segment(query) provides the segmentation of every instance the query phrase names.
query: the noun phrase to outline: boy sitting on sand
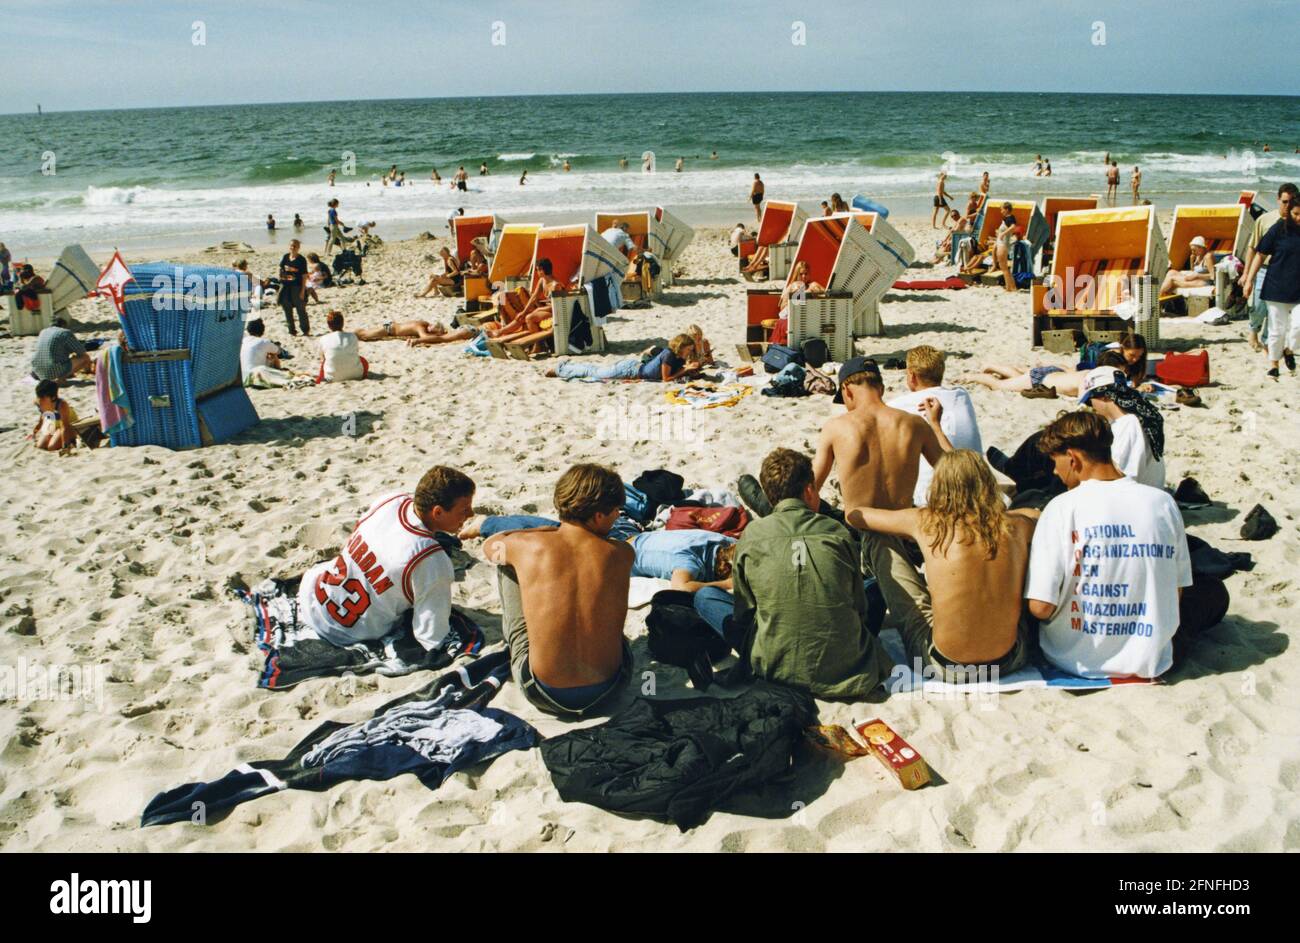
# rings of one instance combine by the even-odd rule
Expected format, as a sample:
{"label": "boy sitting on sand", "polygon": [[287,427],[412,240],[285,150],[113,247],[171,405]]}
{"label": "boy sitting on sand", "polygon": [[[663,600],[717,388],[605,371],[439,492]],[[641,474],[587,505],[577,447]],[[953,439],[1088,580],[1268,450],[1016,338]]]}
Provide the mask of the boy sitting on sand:
{"label": "boy sitting on sand", "polygon": [[894,617],[901,620],[904,643],[918,673],[925,667],[937,669],[948,682],[984,681],[1012,673],[1027,664],[1031,646],[1030,625],[1022,600],[1035,511],[1006,512],[995,479],[979,453],[963,449],[942,454],[934,469],[925,507],[894,510],[851,508],[845,516],[852,527],[916,541],[925,559],[925,578],[906,557],[876,573],[881,590]]}
{"label": "boy sitting on sand", "polygon": [[559,528],[505,533],[490,538],[482,548],[488,560],[498,565],[498,583],[502,604],[503,633],[509,646],[512,676],[530,702],[545,712],[561,716],[580,716],[623,687],[632,667],[632,656],[623,633],[634,553],[628,543],[607,538],[625,503],[625,490],[619,474],[601,465],[579,464],[566,471],[555,485],[554,502],[560,518]]}
{"label": "boy sitting on sand", "polygon": [[732,578],[735,592],[733,624],[716,625],[709,612],[696,609],[728,640],[749,638],[748,664],[755,676],[786,684],[825,698],[864,697],[880,684],[889,669],[888,657],[868,628],[868,607],[855,543],[845,526],[816,511],[819,504],[812,464],[806,455],[783,448],[771,452],[762,463],[759,483],[773,507],[771,513],[749,524],[739,540]]}
{"label": "boy sitting on sand", "polygon": [[422,476],[413,494],[396,492],[378,498],[360,520],[348,542],[334,560],[316,565],[303,576],[298,596],[299,618],[323,639],[338,646],[385,637],[410,610],[414,640],[427,651],[440,646],[450,630],[451,596],[454,568],[437,537],[437,532],[455,533],[471,515],[475,484],[465,473],[445,466],[434,466]]}
{"label": "boy sitting on sand", "polygon": [[1175,648],[1222,620],[1228,608],[1228,593],[1221,580],[1193,580],[1189,549],[1179,508],[1170,494],[1127,477],[1112,461],[1112,431],[1109,421],[1096,413],[1077,411],[1063,414],[1045,428],[1037,445],[1068,490],[1045,506],[1033,537],[1025,592],[1030,613],[1041,621],[1040,645],[1045,658],[1060,669],[1085,678],[1132,677],[1153,679],[1165,673],[1175,661]]}

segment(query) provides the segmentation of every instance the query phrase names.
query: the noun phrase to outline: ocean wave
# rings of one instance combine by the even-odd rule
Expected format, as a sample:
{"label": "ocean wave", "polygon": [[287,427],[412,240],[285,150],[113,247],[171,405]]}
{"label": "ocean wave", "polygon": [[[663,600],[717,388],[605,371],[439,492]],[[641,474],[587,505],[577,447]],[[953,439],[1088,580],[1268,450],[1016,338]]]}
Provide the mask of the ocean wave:
{"label": "ocean wave", "polygon": [[533,159],[537,156],[535,152],[506,153],[498,154],[496,160],[503,162],[527,161]]}
{"label": "ocean wave", "polygon": [[141,197],[150,192],[150,188],[143,186],[117,187],[97,187],[89,184],[82,199],[83,206],[92,207],[102,207],[133,204],[140,201]]}

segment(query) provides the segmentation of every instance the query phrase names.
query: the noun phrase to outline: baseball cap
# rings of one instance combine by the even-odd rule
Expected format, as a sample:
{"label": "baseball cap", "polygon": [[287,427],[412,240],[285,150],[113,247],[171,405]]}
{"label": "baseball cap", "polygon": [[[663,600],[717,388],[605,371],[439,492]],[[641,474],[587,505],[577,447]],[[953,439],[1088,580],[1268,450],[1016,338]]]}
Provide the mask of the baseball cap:
{"label": "baseball cap", "polygon": [[1207,248],[1207,242],[1204,237],[1197,235],[1190,240],[1190,246],[1203,248]]}
{"label": "baseball cap", "polygon": [[1118,385],[1126,385],[1127,381],[1123,373],[1114,367],[1097,367],[1090,371],[1085,377],[1081,385],[1078,400],[1078,404],[1086,404],[1092,397],[1096,393],[1107,387]]}
{"label": "baseball cap", "polygon": [[834,403],[840,404],[844,402],[842,392],[844,381],[849,377],[862,372],[869,372],[880,376],[880,368],[874,359],[860,356],[855,356],[844,362],[838,373],[838,389],[833,399]]}

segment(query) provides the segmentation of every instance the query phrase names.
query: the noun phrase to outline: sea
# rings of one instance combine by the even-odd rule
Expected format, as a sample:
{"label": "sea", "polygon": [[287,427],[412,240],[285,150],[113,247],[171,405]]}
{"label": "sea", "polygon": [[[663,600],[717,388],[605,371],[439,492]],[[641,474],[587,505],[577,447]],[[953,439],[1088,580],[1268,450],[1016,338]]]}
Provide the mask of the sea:
{"label": "sea", "polygon": [[[1121,202],[1127,202],[1129,174],[1135,165],[1142,169],[1142,196],[1165,208],[1178,203],[1234,201],[1242,188],[1270,194],[1282,182],[1300,177],[1300,98],[1276,97],[1026,93],[776,93],[758,92],[411,99],[12,114],[0,117],[0,238],[17,258],[48,258],[72,242],[96,253],[116,247],[137,254],[237,240],[257,245],[290,239],[294,214],[304,219],[304,242],[322,242],[327,199],[338,197],[342,219],[349,225],[373,221],[385,239],[444,232],[449,211],[496,212],[509,221],[554,223],[589,220],[592,213],[663,206],[693,225],[724,225],[754,218],[748,195],[754,172],[762,174],[769,198],[803,201],[812,209],[832,193],[863,195],[901,215],[929,214],[936,172],[949,170],[949,191],[960,199],[988,171],[994,198],[1105,193],[1105,154],[1121,164]],[[404,187],[382,186],[381,177],[393,165],[406,174]],[[450,189],[451,177],[461,165],[471,175],[467,193]],[[1051,161],[1052,177],[1034,176],[1037,155]],[[274,236],[265,229],[267,213],[278,221]]]}

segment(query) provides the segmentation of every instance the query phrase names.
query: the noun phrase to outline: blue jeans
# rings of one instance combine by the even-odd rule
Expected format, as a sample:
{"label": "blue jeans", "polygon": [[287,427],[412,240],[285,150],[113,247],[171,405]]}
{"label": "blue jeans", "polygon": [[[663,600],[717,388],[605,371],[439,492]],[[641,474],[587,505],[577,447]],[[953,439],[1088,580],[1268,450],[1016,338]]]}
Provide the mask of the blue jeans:
{"label": "blue jeans", "polygon": [[480,527],[480,535],[485,539],[502,532],[559,526],[559,522],[538,516],[524,515],[489,515],[485,519]]}
{"label": "blue jeans", "polygon": [[587,378],[603,380],[633,379],[638,378],[641,365],[640,358],[628,358],[606,366],[598,364],[578,363],[571,361],[563,361],[556,366],[557,376],[565,380]]}
{"label": "blue jeans", "polygon": [[716,586],[707,586],[698,590],[694,595],[693,603],[696,611],[712,629],[734,649],[739,651],[744,642],[743,638],[738,638],[734,623],[734,595]]}
{"label": "blue jeans", "polygon": [[[486,539],[502,532],[560,526],[558,521],[538,516],[521,515],[488,515],[480,527],[480,536]],[[642,526],[622,512],[609,532],[609,538],[617,540],[625,540],[642,531]]]}
{"label": "blue jeans", "polygon": [[1268,331],[1267,327],[1268,319],[1267,305],[1260,297],[1264,280],[1267,270],[1267,266],[1263,266],[1258,273],[1253,288],[1248,311],[1250,330],[1257,336],[1262,343],[1267,341]]}

